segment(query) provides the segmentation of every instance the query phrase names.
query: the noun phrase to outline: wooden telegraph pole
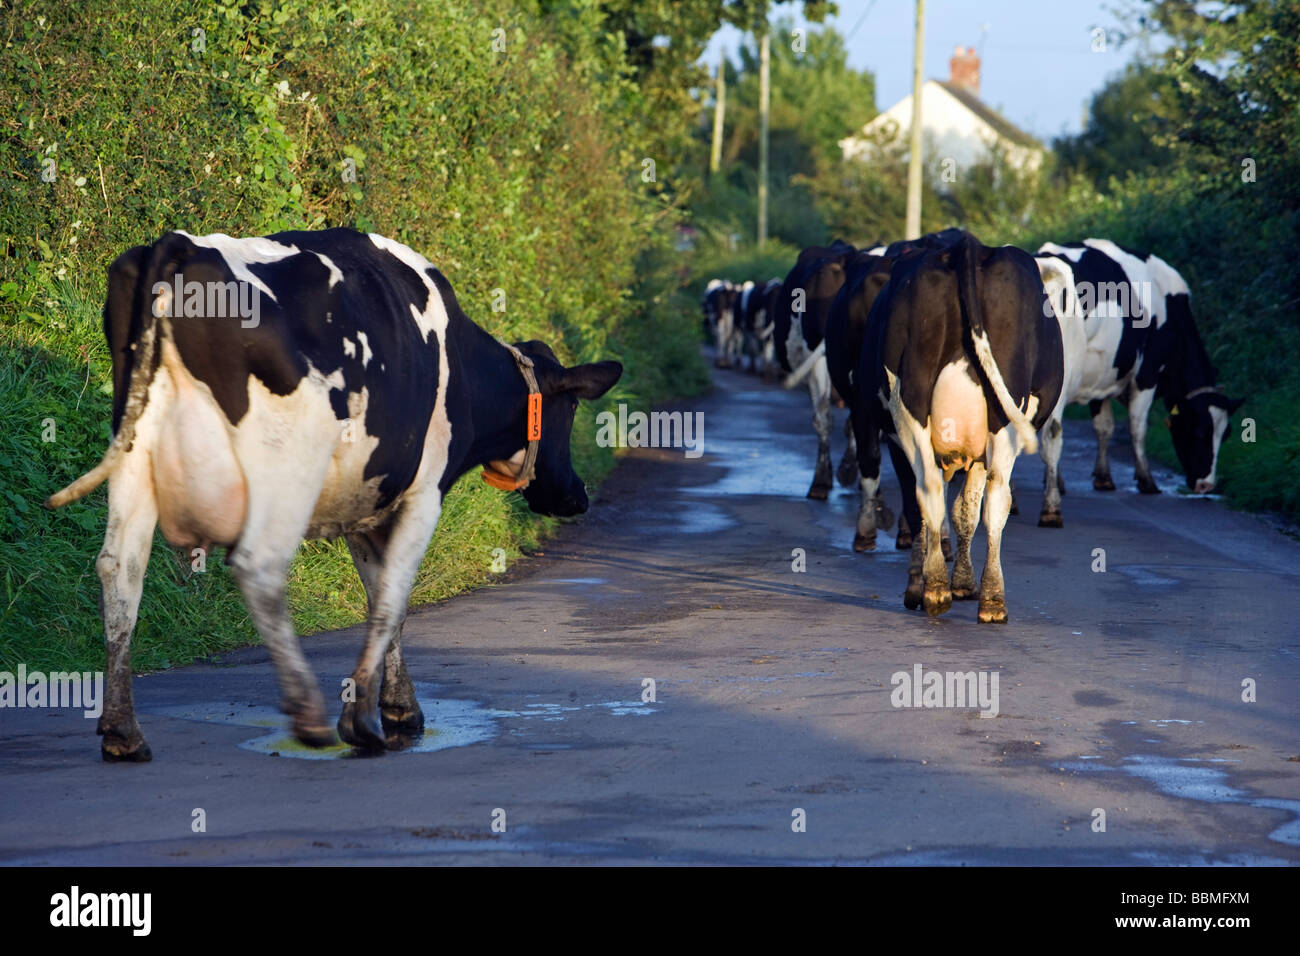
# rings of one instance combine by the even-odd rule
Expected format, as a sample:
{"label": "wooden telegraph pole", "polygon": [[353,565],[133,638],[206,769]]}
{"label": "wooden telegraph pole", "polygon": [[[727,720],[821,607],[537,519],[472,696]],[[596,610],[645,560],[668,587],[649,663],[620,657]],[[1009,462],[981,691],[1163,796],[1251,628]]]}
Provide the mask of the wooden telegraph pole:
{"label": "wooden telegraph pole", "polygon": [[921,219],[922,131],[922,110],[921,105],[923,73],[924,15],[924,0],[916,0],[916,24],[913,81],[913,95],[908,174],[905,233],[907,238],[914,239],[921,235]]}
{"label": "wooden telegraph pole", "polygon": [[770,37],[766,17],[763,23],[763,31],[760,42],[760,145],[758,192],[758,210],[757,243],[759,250],[764,247],[767,235],[769,160],[770,66]]}
{"label": "wooden telegraph pole", "polygon": [[725,71],[726,57],[724,49],[720,54],[716,83],[715,106],[710,164],[710,173],[715,174],[720,171],[725,117],[726,99],[726,88]]}

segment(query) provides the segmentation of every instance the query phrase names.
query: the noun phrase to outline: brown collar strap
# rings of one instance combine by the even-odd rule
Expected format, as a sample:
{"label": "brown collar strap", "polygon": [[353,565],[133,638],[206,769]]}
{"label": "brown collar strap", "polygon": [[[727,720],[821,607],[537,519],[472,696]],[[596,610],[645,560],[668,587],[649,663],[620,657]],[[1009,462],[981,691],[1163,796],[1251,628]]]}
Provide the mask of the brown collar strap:
{"label": "brown collar strap", "polygon": [[1203,386],[1191,391],[1181,399],[1175,402],[1170,409],[1170,415],[1175,415],[1179,414],[1178,406],[1180,402],[1185,402],[1204,394],[1222,394],[1217,386]]}
{"label": "brown collar strap", "polygon": [[495,468],[490,464],[483,464],[482,479],[493,487],[507,491],[523,490],[535,476],[535,466],[541,434],[542,408],[542,398],[535,374],[533,361],[511,344],[500,343],[511,352],[528,388],[526,427],[527,444],[522,465],[517,475],[513,476]]}

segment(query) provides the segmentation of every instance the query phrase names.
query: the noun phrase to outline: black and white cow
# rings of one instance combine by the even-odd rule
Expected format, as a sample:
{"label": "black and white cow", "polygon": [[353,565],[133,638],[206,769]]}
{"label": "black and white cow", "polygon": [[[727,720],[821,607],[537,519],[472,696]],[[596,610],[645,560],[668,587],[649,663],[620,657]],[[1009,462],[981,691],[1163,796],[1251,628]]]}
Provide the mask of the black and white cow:
{"label": "black and white cow", "polygon": [[770,306],[782,284],[781,278],[774,278],[764,283],[746,282],[742,288],[737,309],[739,317],[739,323],[744,339],[743,348],[751,357],[750,371],[766,374],[775,364],[774,325]]}
{"label": "black and white cow", "polygon": [[[806,381],[813,408],[813,424],[818,440],[818,452],[813,481],[807,497],[819,500],[827,499],[833,483],[830,455],[830,435],[833,421],[831,407],[831,383],[826,369],[824,335],[831,304],[844,281],[844,263],[857,251],[849,244],[837,239],[831,246],[804,249],[783,282],[773,314],[775,352],[782,368],[789,372],[785,387],[790,388]],[[850,485],[856,475],[856,462],[853,456],[846,455],[846,465],[841,465],[841,481]]]}
{"label": "black and white cow", "polygon": [[1061,405],[1045,432],[1042,450],[1048,481],[1040,525],[1061,526],[1057,472],[1061,446],[1061,414],[1066,403],[1088,403],[1099,444],[1093,483],[1097,490],[1115,490],[1108,459],[1108,444],[1115,428],[1110,399],[1121,398],[1128,406],[1138,489],[1151,495],[1161,491],[1151,477],[1145,446],[1148,413],[1158,395],[1170,410],[1171,435],[1190,490],[1204,494],[1216,486],[1218,452],[1240,401],[1228,397],[1216,386],[1216,373],[1201,340],[1191,313],[1189,288],[1180,274],[1157,256],[1128,249],[1108,240],[1088,239],[1081,243],[1042,245],[1036,259],[1068,269],[1072,277],[1078,317],[1070,320],[1079,328],[1064,328],[1066,383]]}
{"label": "black and white cow", "polygon": [[[890,277],[895,263],[902,257],[927,249],[942,249],[965,236],[961,230],[949,229],[921,237],[863,250],[850,257],[845,266],[846,280],[835,297],[828,317],[824,341],[828,373],[833,386],[850,408],[850,452],[856,456],[861,496],[853,546],[857,552],[874,550],[878,526],[888,529],[894,519],[879,492],[880,478],[879,437],[886,438],[905,502],[913,496],[914,480],[895,438],[889,414],[875,414],[868,422],[863,415],[853,416],[859,399],[855,379],[871,308]],[[905,509],[896,540],[897,549],[911,548],[913,525],[909,525]],[[951,551],[946,526],[941,539],[946,557]],[[868,426],[881,430],[879,434],[863,435]]]}
{"label": "black and white cow", "polygon": [[738,363],[743,340],[743,334],[738,321],[738,305],[741,289],[727,279],[713,279],[708,283],[702,305],[706,324],[715,344],[715,365],[720,368],[728,368]]}
{"label": "black and white cow", "polygon": [[[295,737],[313,747],[333,742],[321,690],[299,646],[285,603],[286,572],[302,538],[345,537],[368,596],[368,636],[353,675],[357,700],[344,704],[337,731],[347,743],[373,750],[420,732],[424,721],[402,658],[400,635],[412,582],[439,518],[444,497],[459,476],[480,464],[490,484],[520,490],[534,512],[572,516],[588,509],[586,490],[570,463],[570,431],[579,400],[602,396],[622,374],[617,361],[565,368],[542,342],[505,346],[466,317],[445,277],[421,255],[390,239],[343,229],[248,238],[174,232],[122,254],[110,267],[104,325],[113,363],[113,440],[100,465],[46,502],[58,508],[109,480],[107,532],[97,561],[107,645],[108,686],[99,728],[105,760],[147,761],[152,756],[134,714],[129,648],[156,523],[172,545],[184,548],[223,546],[256,627],[271,651]],[[256,312],[232,317],[222,301],[246,292]]]}
{"label": "black and white cow", "polygon": [[[976,596],[970,546],[983,502],[989,556],[979,588],[979,621],[1005,622],[1007,614],[1000,555],[1001,536],[1010,508],[1010,476],[1019,450],[1037,451],[1037,432],[1056,406],[1062,383],[1062,351],[1059,325],[1043,305],[1045,296],[1039,271],[1031,255],[1015,247],[986,248],[969,234],[948,246],[905,255],[896,262],[869,315],[856,380],[855,417],[861,414],[867,427],[858,433],[870,441],[887,426],[871,419],[887,409],[895,434],[916,479],[913,549],[905,605],[937,616],[950,608],[952,600]],[[958,545],[950,582],[939,542],[945,513],[945,483],[959,471],[967,471],[963,490],[953,509]]]}
{"label": "black and white cow", "polygon": [[[880,459],[878,436],[864,434],[866,428],[887,426],[888,434],[893,435],[886,416],[866,417],[857,411],[859,399],[856,378],[868,316],[877,297],[888,282],[898,256],[883,255],[873,249],[856,253],[846,264],[846,280],[834,299],[827,321],[824,343],[828,374],[833,386],[847,404],[850,414],[851,450],[857,459],[861,497],[853,547],[857,552],[875,550],[877,526],[889,530],[893,518],[880,493]],[[889,445],[905,498],[912,493],[911,472],[897,445]],[[900,522],[897,545],[900,549],[910,547],[911,535],[905,522]]]}

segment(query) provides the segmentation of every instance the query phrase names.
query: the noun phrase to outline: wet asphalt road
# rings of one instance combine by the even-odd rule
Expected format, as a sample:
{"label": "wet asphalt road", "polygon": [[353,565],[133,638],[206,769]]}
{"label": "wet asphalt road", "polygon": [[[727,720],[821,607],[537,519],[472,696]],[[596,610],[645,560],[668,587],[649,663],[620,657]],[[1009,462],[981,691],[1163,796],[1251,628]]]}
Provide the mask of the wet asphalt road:
{"label": "wet asphalt road", "polygon": [[[806,393],[782,391],[741,373],[720,372],[715,392],[689,407],[704,413],[706,455],[694,461],[671,449],[629,452],[585,516],[490,588],[411,613],[404,632],[409,661],[431,728],[423,749],[366,759],[300,759],[284,740],[273,672],[261,646],[135,681],[140,720],[156,758],[147,766],[101,764],[93,722],[70,712],[0,710],[0,862],[10,864],[764,863],[1293,864],[1300,860],[1300,546],[1256,518],[1174,492],[1180,481],[1166,472],[1158,499],[1137,495],[1125,449],[1116,449],[1116,494],[1091,490],[1091,427],[1067,421],[1065,529],[1035,528],[1042,468],[1036,457],[1016,464],[1021,515],[1010,520],[1003,542],[1010,624],[977,625],[975,602],[961,602],[939,620],[902,608],[907,559],[884,534],[876,554],[851,552],[856,494],[837,488],[828,503],[805,500],[815,448]],[[998,673],[998,716],[983,719],[975,708],[893,708],[891,675],[915,669]],[[329,697],[351,669],[363,632],[355,628],[305,639],[305,650]],[[1257,702],[1242,702],[1242,679],[1255,679]],[[806,572],[792,571],[794,548],[806,551]],[[1094,548],[1106,550],[1106,572],[1093,572]],[[896,511],[899,493],[890,475],[884,491]],[[655,702],[642,701],[645,678],[655,681]],[[207,832],[192,832],[196,809],[202,809]],[[1105,832],[1094,830],[1095,810],[1105,810]]]}

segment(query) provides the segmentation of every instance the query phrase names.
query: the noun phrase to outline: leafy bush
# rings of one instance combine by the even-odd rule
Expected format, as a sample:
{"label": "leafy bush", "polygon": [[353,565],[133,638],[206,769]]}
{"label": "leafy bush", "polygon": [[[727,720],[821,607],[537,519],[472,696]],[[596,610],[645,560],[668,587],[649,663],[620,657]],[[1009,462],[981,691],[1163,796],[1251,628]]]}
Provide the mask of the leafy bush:
{"label": "leafy bush", "polygon": [[[94,560],[105,524],[104,492],[52,516],[37,508],[44,497],[95,464],[109,441],[109,364],[98,320],[106,267],[119,252],[173,229],[246,235],[343,225],[384,233],[421,251],[447,274],[469,316],[503,339],[542,338],[568,363],[617,356],[628,372],[607,401],[650,401],[700,388],[705,375],[695,347],[696,315],[679,307],[674,210],[641,175],[639,100],[617,37],[602,31],[598,6],[577,2],[550,15],[552,4],[387,2],[383,0],[223,0],[196,7],[173,0],[12,5],[0,15],[7,41],[1,90],[10,107],[0,125],[0,397],[9,427],[0,442],[5,507],[0,510],[0,566],[3,570],[0,663],[97,665],[101,657]],[[140,667],[163,666],[255,637],[220,561],[196,575],[158,540],[134,648]],[[494,546],[516,554],[548,529],[513,500],[467,479],[452,494],[414,592],[415,600],[434,600],[485,579]],[[365,596],[340,545],[307,545],[294,568],[290,605],[303,632],[360,619]],[[595,446],[593,408],[574,425],[574,466],[596,481],[612,466],[612,451]],[[56,424],[57,441],[41,441],[46,418]]]}

